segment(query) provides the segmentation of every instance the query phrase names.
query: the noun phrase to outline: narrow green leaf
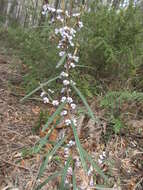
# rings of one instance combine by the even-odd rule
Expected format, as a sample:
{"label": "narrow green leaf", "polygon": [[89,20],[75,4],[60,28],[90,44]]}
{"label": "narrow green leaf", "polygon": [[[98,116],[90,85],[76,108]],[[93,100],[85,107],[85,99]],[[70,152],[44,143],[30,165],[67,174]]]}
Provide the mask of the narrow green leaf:
{"label": "narrow green leaf", "polygon": [[53,180],[60,175],[61,175],[61,172],[55,172],[55,173],[48,177],[44,182],[37,186],[38,187],[34,190],[39,190],[44,186],[49,183],[49,181]]}
{"label": "narrow green leaf", "polygon": [[65,140],[65,138],[62,139],[57,143],[56,144],[51,151],[52,152],[48,152],[45,159],[42,164],[39,171],[38,176],[38,178],[42,175],[45,169],[47,164],[50,162],[53,156],[56,152],[61,146],[64,142]]}
{"label": "narrow green leaf", "polygon": [[64,65],[64,62],[67,56],[67,54],[64,54],[64,55],[57,64],[56,68],[59,68],[63,63]]}
{"label": "narrow green leaf", "polygon": [[73,170],[72,176],[73,186],[73,190],[77,190],[76,181],[75,174]]}
{"label": "narrow green leaf", "polygon": [[36,88],[28,94],[21,99],[20,102],[22,102],[29,98],[31,96],[38,91],[43,87],[46,86],[52,82],[59,78],[59,76],[56,77],[51,79],[41,84],[40,85],[40,86]]}
{"label": "narrow green leaf", "polygon": [[65,182],[66,177],[68,169],[70,165],[72,158],[73,157],[69,156],[67,161],[63,170],[61,179],[60,190],[64,190]]}
{"label": "narrow green leaf", "polygon": [[79,140],[76,128],[73,123],[73,121],[71,125],[73,130],[73,131],[75,139],[75,140],[77,147],[78,153],[79,151],[80,158],[84,171],[87,172],[87,166],[86,162],[84,158],[84,155],[82,147],[80,143],[80,140]]}
{"label": "narrow green leaf", "polygon": [[105,180],[107,183],[108,179],[107,177],[97,164],[95,162],[89,154],[82,148],[83,152],[85,156],[91,164],[95,170],[96,170],[98,174],[102,176]]}
{"label": "narrow green leaf", "polygon": [[77,93],[83,102],[89,113],[92,119],[95,120],[95,118],[94,114],[88,104],[85,98],[79,90],[75,85],[71,84],[71,85],[73,88]]}
{"label": "narrow green leaf", "polygon": [[65,105],[65,102],[63,102],[57,109],[54,113],[48,120],[44,127],[43,127],[42,131],[45,131],[54,120],[57,115],[61,112]]}

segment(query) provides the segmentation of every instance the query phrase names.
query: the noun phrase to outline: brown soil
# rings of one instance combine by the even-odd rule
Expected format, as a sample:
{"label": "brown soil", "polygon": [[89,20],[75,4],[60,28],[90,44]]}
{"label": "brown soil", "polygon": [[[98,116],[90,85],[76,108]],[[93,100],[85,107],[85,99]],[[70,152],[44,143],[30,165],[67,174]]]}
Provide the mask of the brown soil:
{"label": "brown soil", "polygon": [[[38,141],[40,137],[32,132],[32,128],[36,126],[41,107],[45,110],[45,108],[42,104],[35,101],[29,101],[23,104],[19,101],[25,93],[19,84],[22,80],[19,70],[19,61],[16,62],[16,67],[12,67],[12,62],[11,58],[0,54],[0,190],[34,190],[36,182],[37,184],[36,178],[42,159],[42,155],[39,154],[30,156],[22,157],[22,153],[25,148],[32,147]],[[96,149],[94,153],[93,152],[93,147],[86,142],[83,146],[89,148],[90,152],[92,153],[98,158],[104,149],[107,154],[107,162],[101,165],[102,169],[108,174],[111,182],[115,186],[110,190],[143,190],[143,125],[143,119],[136,119],[135,114],[128,119],[127,123],[129,127],[126,131],[123,132],[121,136],[114,135],[109,141],[105,143],[102,138],[98,137],[102,135],[102,132],[106,133],[108,129],[108,124],[106,120],[101,123],[105,127],[98,134],[95,130],[95,134],[88,135],[99,141],[97,142],[92,142]],[[52,185],[50,184],[44,187],[43,190],[56,190],[56,182],[52,180]],[[50,163],[43,179],[55,170],[55,166]],[[90,127],[90,131],[94,132],[91,130],[92,126],[85,126],[86,130]],[[86,136],[83,129],[79,130],[83,130],[82,139]],[[91,125],[92,125],[92,122],[83,121]],[[83,179],[82,173],[80,176]],[[116,185],[120,186],[117,189]]]}

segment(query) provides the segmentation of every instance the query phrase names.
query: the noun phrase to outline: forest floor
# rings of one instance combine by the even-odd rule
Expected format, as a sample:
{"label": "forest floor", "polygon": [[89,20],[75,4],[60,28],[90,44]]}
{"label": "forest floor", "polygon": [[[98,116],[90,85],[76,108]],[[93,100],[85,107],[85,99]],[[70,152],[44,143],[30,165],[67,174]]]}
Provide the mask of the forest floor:
{"label": "forest floor", "polygon": [[[46,106],[39,102],[34,100],[30,100],[22,104],[20,100],[24,95],[24,91],[20,84],[22,78],[19,65],[23,64],[17,58],[13,58],[11,55],[7,55],[1,50],[0,57],[0,190],[34,190],[36,185],[41,181],[36,181],[37,174],[43,157],[42,153],[34,155],[25,154],[27,149],[34,146],[36,142],[40,139],[40,135],[32,131],[37,125],[41,109],[46,110]],[[103,110],[99,109],[95,102],[93,109],[98,116],[102,119],[102,125],[104,129],[92,130],[90,128],[92,124],[90,120],[84,119],[83,114],[81,118],[83,129],[79,129],[82,134],[82,139],[84,139],[83,146],[93,155],[98,159],[103,152],[106,152],[105,162],[99,163],[104,172],[108,174],[111,184],[115,184],[113,188],[107,188],[110,190],[143,190],[143,119],[137,118],[133,115],[128,123],[129,128],[124,131],[121,135],[112,135],[106,142],[103,140],[107,129],[108,131],[108,123],[103,117]],[[45,172],[43,179],[44,179],[56,170],[57,166],[56,162],[51,162]],[[54,179],[52,182],[43,188],[43,190],[57,190],[57,183]],[[87,179],[81,170],[79,174],[84,183],[85,189],[91,189],[85,184]],[[94,133],[88,135],[94,139],[85,141],[87,130],[88,127],[88,133]],[[84,127],[84,120],[86,127]],[[134,109],[138,109],[136,106]]]}

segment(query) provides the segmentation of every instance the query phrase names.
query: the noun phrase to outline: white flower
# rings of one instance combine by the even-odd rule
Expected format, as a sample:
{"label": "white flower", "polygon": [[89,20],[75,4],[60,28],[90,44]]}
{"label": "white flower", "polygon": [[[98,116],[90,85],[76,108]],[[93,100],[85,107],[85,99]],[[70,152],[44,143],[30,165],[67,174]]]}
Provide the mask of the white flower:
{"label": "white flower", "polygon": [[42,92],[40,96],[42,97],[47,93],[44,92]]}
{"label": "white flower", "polygon": [[83,23],[80,21],[78,22],[79,28],[82,28],[83,27]]}
{"label": "white flower", "polygon": [[101,160],[105,160],[104,159],[103,155],[99,155],[99,157]]}
{"label": "white flower", "polygon": [[105,156],[106,158],[106,152],[104,150],[102,154],[104,158]]}
{"label": "white flower", "polygon": [[66,126],[72,125],[71,124],[71,120],[70,119],[66,119],[65,122]]}
{"label": "white flower", "polygon": [[75,146],[75,142],[72,140],[70,140],[68,144],[69,147],[73,146],[74,144]]}
{"label": "white flower", "polygon": [[65,86],[69,85],[70,82],[68,80],[64,80],[63,83]]}
{"label": "white flower", "polygon": [[73,56],[74,61],[77,62],[79,61],[79,57],[75,56]]}
{"label": "white flower", "polygon": [[53,106],[58,106],[59,104],[58,100],[53,100],[52,102]]}
{"label": "white flower", "polygon": [[70,16],[67,10],[66,9],[65,13],[67,17],[71,17]]}
{"label": "white flower", "polygon": [[42,11],[42,15],[46,16],[44,15],[46,15],[46,11]]}
{"label": "white flower", "polygon": [[43,10],[46,11],[47,11],[47,10],[49,6],[50,5],[47,4],[43,5]]}
{"label": "white flower", "polygon": [[61,113],[61,116],[63,116],[67,115],[68,111],[67,113],[67,110],[63,110]]}
{"label": "white flower", "polygon": [[101,164],[103,163],[103,160],[99,159],[98,158],[98,163]]}
{"label": "white flower", "polygon": [[61,98],[61,102],[65,102],[67,98],[65,96]]}
{"label": "white flower", "polygon": [[62,51],[58,53],[60,54],[59,55],[60,57],[64,56],[65,52],[66,51]]}
{"label": "white flower", "polygon": [[77,126],[77,121],[74,117],[72,120],[72,121],[75,126]]}
{"label": "white flower", "polygon": [[69,167],[67,171],[68,174],[71,175],[72,175],[72,167]]}
{"label": "white flower", "polygon": [[71,108],[74,109],[76,108],[76,104],[70,104]]}
{"label": "white flower", "polygon": [[61,72],[60,76],[63,77],[68,77],[69,76],[68,73],[64,72]]}
{"label": "white flower", "polygon": [[59,29],[55,28],[55,34],[57,35],[59,33]]}
{"label": "white flower", "polygon": [[67,97],[67,101],[70,105],[73,101],[74,100],[70,97]]}
{"label": "white flower", "polygon": [[66,89],[67,88],[62,88],[61,91],[61,93],[64,93]]}
{"label": "white flower", "polygon": [[72,62],[71,61],[70,66],[73,68],[75,68],[75,64]]}
{"label": "white flower", "polygon": [[77,17],[80,16],[80,13],[75,13],[74,12],[73,17]]}
{"label": "white flower", "polygon": [[69,148],[68,147],[64,149],[64,154],[68,155],[70,152],[69,153]]}
{"label": "white flower", "polygon": [[49,99],[46,97],[44,97],[43,100],[45,104],[48,103],[49,103]]}
{"label": "white flower", "polygon": [[61,9],[57,9],[56,13],[57,12],[58,13],[62,13],[63,11]]}

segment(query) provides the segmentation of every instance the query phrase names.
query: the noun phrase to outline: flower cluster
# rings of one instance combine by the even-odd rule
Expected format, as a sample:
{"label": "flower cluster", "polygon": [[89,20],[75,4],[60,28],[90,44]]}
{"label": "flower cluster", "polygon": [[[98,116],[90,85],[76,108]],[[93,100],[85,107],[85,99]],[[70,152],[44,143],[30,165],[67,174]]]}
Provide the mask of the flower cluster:
{"label": "flower cluster", "polygon": [[[52,102],[53,106],[57,106],[61,103],[65,102],[66,104],[65,108],[61,111],[61,116],[64,117],[64,121],[66,126],[70,126],[73,122],[75,126],[77,123],[76,119],[71,117],[70,113],[74,110],[76,109],[76,105],[74,101],[70,95],[71,90],[70,88],[70,84],[76,85],[74,84],[76,83],[72,81],[70,77],[70,69],[72,69],[76,67],[76,65],[79,61],[79,57],[75,53],[69,52],[71,51],[75,52],[74,48],[75,48],[74,38],[76,37],[77,30],[81,29],[83,27],[83,23],[80,20],[80,13],[77,13],[71,14],[67,11],[68,10],[64,11],[60,9],[56,9],[48,4],[43,5],[43,10],[42,14],[45,15],[48,13],[52,15],[51,19],[53,19],[61,22],[62,27],[56,28],[55,29],[55,35],[58,37],[59,41],[57,47],[59,50],[60,48],[59,56],[63,58],[65,55],[65,59],[64,70],[61,72],[60,77],[62,81],[63,86],[61,90],[61,97],[59,101],[57,100],[53,100]],[[70,18],[75,19],[75,25],[74,23],[72,28],[69,24],[71,22],[67,22],[67,19],[72,19]],[[49,103],[49,99],[44,95],[46,94],[40,94],[43,98],[44,103]]]}

